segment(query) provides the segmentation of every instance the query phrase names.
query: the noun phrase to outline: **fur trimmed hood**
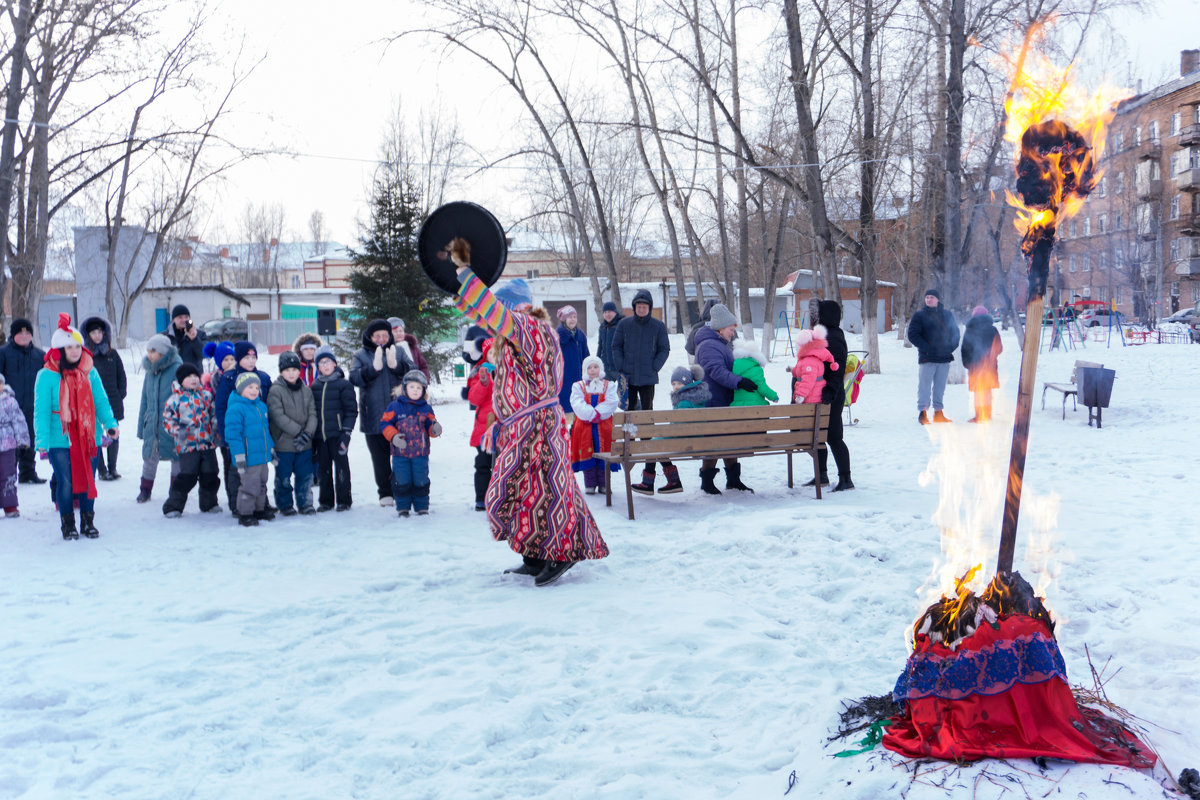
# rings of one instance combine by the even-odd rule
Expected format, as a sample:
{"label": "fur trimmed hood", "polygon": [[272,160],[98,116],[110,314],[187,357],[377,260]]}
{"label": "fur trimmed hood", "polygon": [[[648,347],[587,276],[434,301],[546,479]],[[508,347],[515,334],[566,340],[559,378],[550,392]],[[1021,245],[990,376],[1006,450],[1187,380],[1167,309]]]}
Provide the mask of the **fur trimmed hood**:
{"label": "fur trimmed hood", "polygon": [[758,362],[761,366],[766,366],[767,362],[767,358],[760,350],[751,343],[739,341],[733,345],[733,358],[736,360],[742,358],[751,358]]}
{"label": "fur trimmed hood", "polygon": [[314,333],[306,332],[299,335],[294,342],[292,348],[293,352],[300,358],[303,363],[304,360],[301,351],[301,347],[306,343],[311,344],[318,349],[324,345],[322,338]]}

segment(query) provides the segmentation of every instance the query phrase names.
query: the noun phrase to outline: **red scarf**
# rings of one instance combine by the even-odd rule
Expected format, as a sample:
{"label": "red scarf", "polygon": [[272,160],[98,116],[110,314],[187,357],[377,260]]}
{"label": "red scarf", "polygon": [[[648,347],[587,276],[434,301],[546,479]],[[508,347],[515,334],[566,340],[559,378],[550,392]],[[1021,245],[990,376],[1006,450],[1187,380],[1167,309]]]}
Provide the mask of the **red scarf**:
{"label": "red scarf", "polygon": [[97,453],[96,438],[96,414],[89,376],[93,366],[92,356],[87,349],[83,349],[80,359],[74,366],[61,364],[60,348],[52,348],[45,355],[45,364],[47,369],[60,374],[59,403],[59,414],[63,432],[69,441],[72,488],[73,494],[83,494],[85,486],[88,499],[94,499],[97,495],[92,462]]}

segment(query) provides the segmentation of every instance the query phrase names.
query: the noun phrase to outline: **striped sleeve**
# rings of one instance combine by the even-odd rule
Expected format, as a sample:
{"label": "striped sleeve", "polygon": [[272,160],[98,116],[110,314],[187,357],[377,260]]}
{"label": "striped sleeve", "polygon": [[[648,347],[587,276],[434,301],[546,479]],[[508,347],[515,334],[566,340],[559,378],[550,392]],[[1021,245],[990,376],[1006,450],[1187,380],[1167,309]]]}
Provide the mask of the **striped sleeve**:
{"label": "striped sleeve", "polygon": [[486,285],[472,272],[467,271],[464,275],[455,304],[457,309],[494,335],[512,337],[516,324],[515,315],[494,297]]}

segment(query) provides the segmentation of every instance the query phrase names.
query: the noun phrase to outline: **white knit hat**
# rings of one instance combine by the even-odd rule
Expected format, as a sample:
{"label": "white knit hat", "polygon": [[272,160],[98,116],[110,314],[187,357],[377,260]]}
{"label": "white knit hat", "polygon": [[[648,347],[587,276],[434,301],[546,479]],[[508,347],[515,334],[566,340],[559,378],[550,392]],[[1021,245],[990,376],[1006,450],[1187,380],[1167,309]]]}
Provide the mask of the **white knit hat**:
{"label": "white knit hat", "polygon": [[83,345],[83,338],[79,331],[71,326],[71,319],[68,313],[60,312],[57,327],[52,335],[50,346],[53,348],[60,348],[72,345]]}

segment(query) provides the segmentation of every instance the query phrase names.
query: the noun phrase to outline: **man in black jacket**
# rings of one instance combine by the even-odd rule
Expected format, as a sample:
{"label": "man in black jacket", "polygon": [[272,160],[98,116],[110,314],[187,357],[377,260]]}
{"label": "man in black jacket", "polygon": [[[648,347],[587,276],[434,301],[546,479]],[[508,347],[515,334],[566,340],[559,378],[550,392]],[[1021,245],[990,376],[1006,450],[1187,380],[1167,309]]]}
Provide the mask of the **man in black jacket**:
{"label": "man in black jacket", "polygon": [[924,296],[925,307],[913,316],[907,330],[907,336],[910,342],[918,348],[919,359],[918,393],[918,420],[922,425],[930,423],[927,412],[931,404],[934,410],[933,422],[951,422],[943,413],[943,395],[953,354],[959,343],[960,335],[954,315],[947,309],[940,307],[940,294],[937,289],[929,289]]}
{"label": "man in black jacket", "polygon": [[666,325],[651,316],[653,301],[649,291],[644,289],[635,293],[632,303],[635,316],[622,319],[617,325],[612,344],[612,353],[616,368],[628,385],[628,406],[630,410],[651,410],[653,406],[654,390],[658,382],[658,373],[666,362],[670,349]]}
{"label": "man in black jacket", "polygon": [[[34,434],[34,386],[37,372],[43,367],[45,352],[32,344],[33,327],[29,320],[17,318],[10,327],[10,342],[0,348],[0,374],[4,375],[6,383],[11,386],[26,420],[32,441]],[[45,483],[45,479],[37,477],[33,447],[18,448],[18,474],[20,483]]]}
{"label": "man in black jacket", "polygon": [[619,397],[619,405],[622,410],[626,409],[628,392],[625,382],[621,380],[613,354],[613,343],[617,326],[624,318],[613,301],[608,301],[603,304],[599,329],[596,353],[603,363],[606,379],[617,382]]}
{"label": "man in black jacket", "polygon": [[192,322],[188,308],[182,304],[176,304],[171,311],[172,320],[166,331],[161,332],[171,340],[171,344],[176,347],[182,361],[186,364],[191,364],[203,372],[203,348],[206,337]]}

